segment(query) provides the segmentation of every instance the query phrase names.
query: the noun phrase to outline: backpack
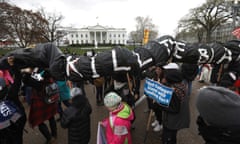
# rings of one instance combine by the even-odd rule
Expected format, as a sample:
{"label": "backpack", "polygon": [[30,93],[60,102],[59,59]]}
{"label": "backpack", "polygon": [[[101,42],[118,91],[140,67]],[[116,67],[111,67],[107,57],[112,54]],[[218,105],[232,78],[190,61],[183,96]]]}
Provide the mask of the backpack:
{"label": "backpack", "polygon": [[44,99],[45,103],[49,104],[54,103],[58,101],[60,97],[59,89],[57,83],[53,82],[51,83],[46,85],[45,88],[45,92]]}

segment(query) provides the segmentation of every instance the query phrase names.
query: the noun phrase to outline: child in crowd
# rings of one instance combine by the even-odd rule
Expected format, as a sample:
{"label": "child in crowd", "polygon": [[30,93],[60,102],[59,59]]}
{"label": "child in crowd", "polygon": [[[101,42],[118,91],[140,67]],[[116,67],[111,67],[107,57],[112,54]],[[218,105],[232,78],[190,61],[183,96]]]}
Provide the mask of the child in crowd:
{"label": "child in crowd", "polygon": [[72,88],[71,93],[72,98],[72,102],[70,106],[66,109],[63,112],[61,120],[61,126],[64,128],[68,128],[68,144],[88,144],[90,139],[90,114],[92,113],[92,109],[90,104],[86,96],[85,96],[80,88],[74,87],[76,88]]}
{"label": "child in crowd", "polygon": [[134,118],[133,112],[130,106],[122,101],[122,99],[117,93],[113,92],[108,92],[110,93],[107,93],[104,99],[104,104],[109,111],[109,117],[102,121],[103,128],[104,126],[106,130],[106,139],[108,144],[132,144],[131,133],[130,134],[131,126],[131,122]]}

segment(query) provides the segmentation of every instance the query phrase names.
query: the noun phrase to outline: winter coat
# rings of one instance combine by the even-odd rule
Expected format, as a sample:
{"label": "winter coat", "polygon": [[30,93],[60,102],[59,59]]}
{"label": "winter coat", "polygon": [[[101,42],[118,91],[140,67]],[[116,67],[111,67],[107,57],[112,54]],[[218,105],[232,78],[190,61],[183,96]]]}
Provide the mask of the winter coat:
{"label": "winter coat", "polygon": [[177,84],[173,84],[174,91],[173,94],[169,107],[170,110],[163,109],[163,126],[169,128],[167,129],[177,130],[185,128],[188,128],[190,123],[190,119],[189,102],[189,97],[190,96],[186,95],[186,87],[183,83],[179,83]]}
{"label": "winter coat", "polygon": [[68,128],[68,144],[88,144],[90,139],[90,114],[92,113],[92,109],[90,104],[88,100],[85,96],[77,96],[72,99],[72,104],[68,108],[63,111],[63,114],[61,120],[61,126],[64,128]]}
{"label": "winter coat", "polygon": [[6,129],[0,130],[0,143],[3,144],[22,144],[23,142],[23,132],[27,118],[26,119],[26,115],[24,107],[20,100],[19,101],[18,93],[20,89],[21,83],[21,76],[19,71],[18,70],[14,70],[14,82],[11,84],[9,86],[7,98],[9,101],[13,102],[18,109],[18,111],[21,115],[21,117],[14,123],[13,123],[8,127]]}
{"label": "winter coat", "polygon": [[132,110],[129,105],[128,105],[125,103],[121,103],[119,107],[115,110],[111,112],[110,111],[110,116],[102,122],[103,125],[106,129],[106,136],[107,144],[132,144],[132,140],[130,131],[131,129],[131,122],[134,118],[134,116]]}

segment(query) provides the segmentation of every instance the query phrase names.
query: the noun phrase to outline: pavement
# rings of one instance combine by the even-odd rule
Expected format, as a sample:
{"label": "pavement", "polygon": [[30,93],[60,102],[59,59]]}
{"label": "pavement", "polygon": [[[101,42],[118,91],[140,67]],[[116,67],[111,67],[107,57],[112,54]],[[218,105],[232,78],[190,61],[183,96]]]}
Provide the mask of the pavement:
{"label": "pavement", "polygon": [[[143,100],[135,109],[136,115],[136,119],[134,123],[135,129],[132,130],[132,134],[133,144],[157,144],[161,144],[161,132],[153,132],[151,125],[147,131],[147,125],[149,114],[143,111],[147,108],[147,101]],[[198,134],[196,120],[198,113],[195,106],[196,95],[200,87],[206,85],[206,83],[200,83],[194,80],[193,85],[192,93],[190,97],[190,104],[191,120],[190,127],[186,129],[183,129],[178,132],[177,139],[177,144],[204,144],[203,139]],[[108,110],[103,106],[97,106],[96,102],[94,85],[88,84],[84,86],[87,94],[87,95],[92,106],[93,111],[91,115],[91,139],[89,144],[96,144],[97,127],[97,123],[103,119],[108,116]],[[39,131],[37,127],[33,129],[29,127],[28,122],[25,127],[27,132],[24,132],[24,144],[45,144],[45,139]],[[54,144],[67,144],[67,130],[62,128],[61,127],[59,122],[57,123],[58,129],[58,135],[57,140]],[[28,114],[29,108],[25,102],[23,102]],[[57,114],[56,119],[60,116]],[[142,80],[142,88],[144,82]],[[143,92],[141,90],[141,95]],[[143,90],[143,88],[140,89]],[[152,120],[153,122],[153,117]],[[145,143],[144,142],[145,139]]]}

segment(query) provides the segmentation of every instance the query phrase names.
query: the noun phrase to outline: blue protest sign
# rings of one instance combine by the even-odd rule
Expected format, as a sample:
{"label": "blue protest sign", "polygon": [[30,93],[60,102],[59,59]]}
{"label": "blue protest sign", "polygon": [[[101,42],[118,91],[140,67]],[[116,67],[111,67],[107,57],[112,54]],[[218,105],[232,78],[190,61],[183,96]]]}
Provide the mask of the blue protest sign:
{"label": "blue protest sign", "polygon": [[144,86],[144,94],[151,98],[161,105],[166,106],[168,107],[170,103],[172,96],[173,93],[173,89],[169,87],[163,85],[156,81],[150,79],[146,79]]}
{"label": "blue protest sign", "polygon": [[0,102],[0,130],[5,128],[11,125],[11,123],[15,123],[21,116],[21,114],[19,112],[17,107],[11,102],[7,100],[5,100]]}

